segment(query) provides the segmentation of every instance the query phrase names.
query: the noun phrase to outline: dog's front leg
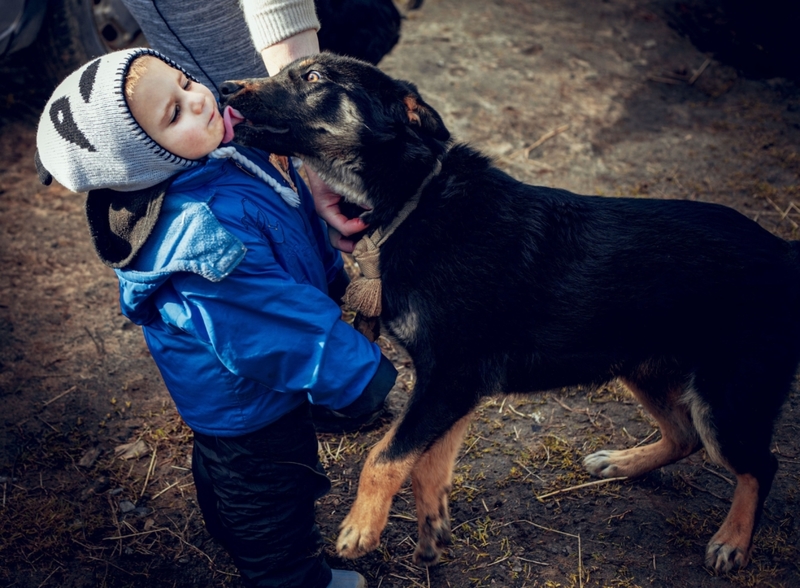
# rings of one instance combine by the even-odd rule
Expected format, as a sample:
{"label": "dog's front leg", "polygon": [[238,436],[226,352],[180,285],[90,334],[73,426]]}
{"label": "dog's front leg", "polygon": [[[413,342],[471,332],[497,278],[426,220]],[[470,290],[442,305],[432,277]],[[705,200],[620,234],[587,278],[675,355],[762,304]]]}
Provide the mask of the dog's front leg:
{"label": "dog's front leg", "polygon": [[413,558],[415,564],[429,566],[438,563],[442,551],[450,542],[450,524],[448,506],[448,498],[451,488],[455,458],[468,428],[470,416],[462,418],[421,457],[412,471],[412,488],[415,496],[419,534],[417,546]]}
{"label": "dog's front leg", "polygon": [[392,499],[408,476],[419,458],[419,453],[409,453],[400,457],[391,457],[387,451],[395,436],[397,429],[397,422],[369,453],[360,477],[357,496],[350,512],[340,526],[340,534],[337,541],[337,551],[342,557],[357,558],[378,547],[381,533],[387,522]]}

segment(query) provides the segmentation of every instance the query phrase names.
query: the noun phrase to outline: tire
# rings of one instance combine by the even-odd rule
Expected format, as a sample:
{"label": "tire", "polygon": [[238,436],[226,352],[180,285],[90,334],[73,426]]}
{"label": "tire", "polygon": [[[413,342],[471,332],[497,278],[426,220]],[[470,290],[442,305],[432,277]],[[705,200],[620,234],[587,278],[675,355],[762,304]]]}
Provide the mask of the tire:
{"label": "tire", "polygon": [[37,42],[47,76],[55,86],[68,75],[88,61],[111,51],[130,47],[147,45],[141,30],[120,0],[50,0]]}

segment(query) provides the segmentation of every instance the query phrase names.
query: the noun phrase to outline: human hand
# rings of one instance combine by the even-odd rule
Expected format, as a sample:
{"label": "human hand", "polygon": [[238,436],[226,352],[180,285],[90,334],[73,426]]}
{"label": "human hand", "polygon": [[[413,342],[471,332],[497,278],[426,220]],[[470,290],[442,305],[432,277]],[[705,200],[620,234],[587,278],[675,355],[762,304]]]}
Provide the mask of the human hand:
{"label": "human hand", "polygon": [[339,204],[343,197],[336,193],[326,184],[322,180],[309,166],[305,166],[309,186],[313,196],[317,214],[325,221],[328,226],[329,239],[333,247],[347,253],[352,253],[355,243],[349,237],[366,229],[368,225],[360,218],[349,218],[342,213]]}

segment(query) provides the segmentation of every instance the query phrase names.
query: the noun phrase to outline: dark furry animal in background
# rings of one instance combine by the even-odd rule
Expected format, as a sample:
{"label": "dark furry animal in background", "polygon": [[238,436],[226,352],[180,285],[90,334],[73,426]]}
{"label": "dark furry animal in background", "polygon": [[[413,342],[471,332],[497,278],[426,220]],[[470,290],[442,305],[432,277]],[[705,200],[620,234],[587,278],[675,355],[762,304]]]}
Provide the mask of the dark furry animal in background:
{"label": "dark furry animal in background", "polygon": [[492,165],[490,161],[466,144],[453,144],[439,114],[424,101],[413,84],[392,79],[371,65],[327,53],[297,61],[272,78],[224,83],[222,98],[248,119],[235,128],[237,141],[278,153],[299,156],[345,199],[369,210],[362,215],[372,230],[388,226],[407,202],[419,194],[418,205],[380,248],[383,330],[404,345],[413,359],[418,379],[405,411],[366,458],[353,508],[343,522],[336,548],[344,557],[358,557],[378,546],[394,495],[410,475],[416,502],[419,537],[413,560],[422,564],[435,564],[450,536],[448,501],[454,461],[474,408],[484,396],[498,393],[535,392],[620,379],[658,422],[662,438],[649,446],[595,452],[584,459],[586,470],[600,477],[637,476],[683,458],[704,446],[710,459],[730,469],[737,481],[729,514],[706,548],[706,564],[722,572],[748,563],[754,529],[778,465],[770,450],[773,425],[794,378],[800,358],[800,241],[786,242],[730,208],[701,202],[580,196],[562,190],[523,184]]}
{"label": "dark furry animal in background", "polygon": [[[317,14],[322,26],[318,34],[321,49],[342,55],[358,58],[376,65],[399,42],[402,16],[393,0],[315,0]],[[422,5],[422,0],[407,2],[406,9],[415,9]]]}

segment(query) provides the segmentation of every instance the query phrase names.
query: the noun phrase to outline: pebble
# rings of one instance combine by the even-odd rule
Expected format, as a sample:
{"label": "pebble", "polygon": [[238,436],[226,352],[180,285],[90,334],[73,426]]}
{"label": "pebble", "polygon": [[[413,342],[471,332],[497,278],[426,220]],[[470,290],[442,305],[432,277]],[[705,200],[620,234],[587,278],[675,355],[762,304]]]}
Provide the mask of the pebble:
{"label": "pebble", "polygon": [[131,502],[127,500],[124,500],[119,503],[119,508],[122,513],[127,513],[136,510],[136,506]]}

